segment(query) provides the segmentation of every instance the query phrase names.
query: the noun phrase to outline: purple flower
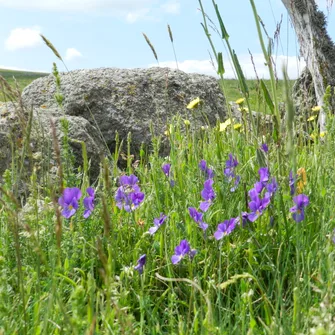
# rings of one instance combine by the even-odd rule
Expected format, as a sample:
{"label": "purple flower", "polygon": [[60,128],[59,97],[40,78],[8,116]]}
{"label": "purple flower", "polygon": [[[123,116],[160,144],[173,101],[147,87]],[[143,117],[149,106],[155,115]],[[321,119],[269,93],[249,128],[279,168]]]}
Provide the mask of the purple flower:
{"label": "purple flower", "polygon": [[261,182],[257,182],[254,184],[254,188],[259,195],[262,191],[264,187],[264,184]]}
{"label": "purple flower", "polygon": [[235,175],[234,171],[238,163],[237,159],[233,157],[233,156],[230,152],[229,157],[229,158],[226,162],[225,168],[224,171],[225,176],[229,179],[234,177]]}
{"label": "purple flower", "polygon": [[183,258],[188,255],[191,259],[193,258],[196,253],[196,250],[192,249],[191,251],[190,246],[187,240],[182,240],[179,245],[175,248],[175,253],[171,258],[172,263],[175,264],[179,263],[181,260]]}
{"label": "purple flower", "polygon": [[270,198],[267,194],[262,200],[259,196],[259,195],[255,189],[253,189],[249,191],[249,195],[252,201],[248,203],[249,207],[252,212],[248,214],[248,217],[249,221],[254,222],[263,212],[269,204],[270,202]]}
{"label": "purple flower", "polygon": [[208,227],[208,223],[207,225],[202,219],[203,217],[203,213],[198,212],[195,208],[192,207],[188,208],[189,212],[189,213],[191,217],[199,226],[205,232]]}
{"label": "purple flower", "polygon": [[199,166],[200,170],[203,171],[206,175],[206,177],[210,179],[214,177],[214,173],[213,169],[208,168],[207,165],[206,161],[205,160],[201,160],[198,166]]}
{"label": "purple flower", "polygon": [[131,211],[137,208],[144,199],[144,194],[140,191],[140,187],[137,185],[138,179],[136,176],[133,175],[129,176],[120,176],[120,184],[121,186],[117,189],[115,197],[117,207],[121,209],[125,208],[124,209],[128,212],[132,212]]}
{"label": "purple flower", "polygon": [[132,175],[128,176],[125,175],[121,176],[119,181],[121,186],[129,186],[133,187],[134,186],[138,183],[138,178],[134,175]]}
{"label": "purple flower", "polygon": [[198,166],[199,166],[200,170],[204,172],[205,172],[207,168],[207,164],[205,160],[201,160]]}
{"label": "purple flower", "polygon": [[230,190],[231,192],[235,192],[235,191],[237,188],[239,184],[241,178],[239,177],[241,176],[236,176],[235,179],[233,188],[232,186]]}
{"label": "purple flower", "polygon": [[75,187],[71,188],[65,188],[63,192],[63,194],[59,199],[58,201],[59,205],[63,207],[62,215],[67,219],[74,215],[76,211],[78,208],[78,200],[81,198],[82,194],[79,188]]}
{"label": "purple flower", "polygon": [[[242,212],[241,214],[242,222],[242,227],[244,227],[248,222],[248,215],[250,215],[246,212]],[[240,225],[240,220],[239,223]]]}
{"label": "purple flower", "polygon": [[278,188],[278,183],[277,185],[276,179],[274,176],[271,181],[266,185],[266,188],[269,193],[270,196],[273,196],[276,192]]}
{"label": "purple flower", "polygon": [[132,201],[131,210],[132,210],[136,209],[144,199],[144,193],[140,192],[132,192],[131,194],[130,192],[131,203]]}
{"label": "purple flower", "polygon": [[289,176],[289,181],[290,191],[290,195],[293,196],[295,192],[295,178],[293,178],[293,173],[291,169]]}
{"label": "purple flower", "polygon": [[85,209],[84,214],[84,218],[88,218],[91,214],[94,208],[94,201],[95,193],[93,188],[91,187],[90,187],[86,189],[86,193],[87,192],[89,196],[84,198],[83,202]]}
{"label": "purple flower", "polygon": [[169,177],[170,176],[171,164],[167,164],[169,163],[165,164],[162,166],[162,170],[166,176],[167,177]]}
{"label": "purple flower", "polygon": [[136,270],[141,274],[143,273],[143,268],[146,263],[146,254],[142,254],[144,255],[141,255],[137,262],[137,265],[133,268]]}
{"label": "purple flower", "polygon": [[308,196],[304,195],[305,194],[301,194],[293,198],[293,200],[296,205],[291,208],[290,211],[292,214],[293,219],[297,222],[300,222],[304,220],[304,208],[309,205],[309,200]]}
{"label": "purple flower", "polygon": [[239,223],[239,218],[232,218],[228,220],[227,220],[222,223],[218,224],[217,230],[214,234],[215,239],[217,240],[221,240],[224,236],[229,235],[235,228],[237,226],[235,225]]}
{"label": "purple flower", "polygon": [[[165,174],[167,178],[170,178],[171,170],[171,164],[167,164],[169,163],[162,165],[162,170],[164,174]],[[175,186],[175,181],[171,179],[170,182],[170,186],[173,187]]]}
{"label": "purple flower", "polygon": [[167,216],[162,213],[161,213],[159,218],[155,218],[154,221],[154,226],[149,229],[150,236],[151,235],[153,235],[165,221],[167,217]]}
{"label": "purple flower", "polygon": [[261,168],[260,168],[258,172],[260,176],[260,182],[264,184],[263,185],[267,183],[269,179],[269,171],[267,167],[263,167]]}
{"label": "purple flower", "polygon": [[335,230],[334,228],[333,233],[332,241],[335,245]]}
{"label": "purple flower", "polygon": [[202,198],[206,201],[201,202],[200,206],[200,210],[204,212],[206,212],[210,206],[215,197],[215,193],[212,187],[212,186],[214,182],[212,179],[207,179],[204,184],[204,188],[201,193]]}
{"label": "purple flower", "polygon": [[262,150],[266,153],[268,153],[268,149],[269,151],[267,144],[265,143],[264,142],[261,146],[261,150]]}

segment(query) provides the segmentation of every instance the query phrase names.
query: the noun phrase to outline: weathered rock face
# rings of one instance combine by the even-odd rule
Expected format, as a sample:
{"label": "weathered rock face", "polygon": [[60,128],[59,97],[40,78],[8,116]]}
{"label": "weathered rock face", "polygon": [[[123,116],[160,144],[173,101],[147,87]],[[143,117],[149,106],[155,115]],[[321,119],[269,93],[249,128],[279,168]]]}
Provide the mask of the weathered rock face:
{"label": "weathered rock face", "polygon": [[[55,162],[55,154],[53,148],[53,143],[51,125],[51,119],[54,123],[58,140],[61,147],[63,134],[62,130],[61,121],[63,114],[58,109],[52,108],[47,109],[37,108],[33,108],[33,119],[28,151],[25,156],[25,167],[24,171],[28,179],[34,164],[48,171]],[[82,149],[81,145],[78,141],[85,142],[87,150],[87,155],[91,162],[90,176],[95,179],[99,173],[99,164],[102,156],[107,155],[107,150],[102,141],[96,128],[83,118],[76,116],[67,116],[69,143],[73,151],[75,158],[75,163],[78,167],[82,165]],[[0,179],[6,169],[10,167],[12,160],[12,146],[20,147],[21,143],[17,143],[18,139],[20,140],[24,137],[22,127],[18,117],[19,113],[27,120],[28,118],[28,112],[19,111],[18,105],[12,103],[0,104]]]}
{"label": "weathered rock face", "polygon": [[[166,68],[132,69],[101,68],[90,70],[79,70],[61,74],[61,91],[64,97],[64,110],[66,115],[81,117],[88,120],[91,125],[99,128],[111,152],[115,150],[115,135],[117,130],[121,139],[126,140],[128,133],[132,132],[132,153],[138,153],[141,144],[150,145],[151,141],[150,124],[152,124],[155,134],[163,134],[166,129],[166,125],[173,115],[179,114],[184,118],[190,120],[194,127],[209,124],[214,125],[218,119],[224,120],[226,112],[225,100],[217,80],[213,77],[196,74],[187,74],[181,71]],[[36,80],[23,91],[22,97],[26,106],[39,107],[45,105],[47,114],[49,108],[58,108],[54,98],[56,89],[54,77],[50,75]],[[188,103],[196,97],[200,97],[205,103],[196,111],[189,111],[186,107]]]}
{"label": "weathered rock face", "polygon": [[295,83],[293,87],[293,100],[296,106],[297,114],[300,115],[306,115],[306,112],[310,112],[311,108],[317,105],[318,103],[314,87],[313,82],[312,76],[307,68],[305,68]]}

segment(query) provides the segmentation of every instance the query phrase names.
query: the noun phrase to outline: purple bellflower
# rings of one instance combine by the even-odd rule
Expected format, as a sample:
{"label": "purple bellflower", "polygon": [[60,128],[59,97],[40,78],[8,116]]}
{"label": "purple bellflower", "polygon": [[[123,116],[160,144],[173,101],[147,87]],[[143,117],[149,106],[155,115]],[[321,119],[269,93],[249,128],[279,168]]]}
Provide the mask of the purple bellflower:
{"label": "purple bellflower", "polygon": [[208,223],[207,225],[204,221],[203,223],[203,213],[198,212],[194,207],[190,207],[188,208],[190,216],[199,226],[205,232],[208,227]]}
{"label": "purple bellflower", "polygon": [[83,202],[85,209],[84,214],[84,218],[88,218],[91,214],[94,209],[94,205],[95,193],[93,188],[91,187],[90,187],[86,189],[87,194],[88,192],[88,197],[85,197],[83,201]]}
{"label": "purple bellflower", "polygon": [[221,240],[224,236],[228,235],[234,230],[236,226],[239,222],[240,221],[239,218],[232,218],[228,220],[227,220],[222,223],[218,224],[217,230],[214,234],[215,239],[217,240]]}
{"label": "purple bellflower", "polygon": [[136,270],[141,274],[143,273],[143,268],[146,263],[146,254],[142,254],[144,255],[141,255],[137,262],[137,265],[133,268]]}
{"label": "purple bellflower", "polygon": [[270,202],[270,198],[268,194],[267,193],[263,199],[262,200],[259,196],[259,195],[255,189],[253,189],[249,191],[249,195],[252,201],[248,203],[249,207],[252,212],[248,214],[248,220],[252,222],[256,221],[257,218],[262,215],[263,211],[266,209]]}
{"label": "purple bellflower", "polygon": [[192,260],[196,253],[196,250],[191,250],[190,246],[187,240],[182,240],[179,245],[175,248],[175,253],[171,258],[172,263],[175,264],[179,263],[185,256],[189,256]]}
{"label": "purple bellflower", "polygon": [[212,179],[207,179],[204,184],[204,188],[201,193],[201,195],[204,201],[200,203],[200,210],[204,212],[206,212],[210,206],[212,202],[215,198],[215,193],[212,186],[214,182]]}
{"label": "purple bellflower", "polygon": [[82,195],[82,194],[79,188],[75,187],[71,188],[65,188],[63,192],[63,194],[59,199],[58,201],[59,205],[63,207],[62,213],[63,217],[67,218],[67,219],[74,215],[76,211],[78,208],[78,202]]}
{"label": "purple bellflower", "polygon": [[299,222],[303,221],[305,216],[304,213],[304,208],[309,205],[309,200],[308,196],[304,195],[305,194],[301,194],[293,198],[293,200],[296,205],[291,208],[290,211],[292,214],[293,219],[297,222]]}
{"label": "purple bellflower", "polygon": [[156,232],[165,221],[167,217],[167,216],[162,213],[161,213],[159,218],[155,218],[154,221],[154,226],[149,229],[150,236],[151,235],[152,235],[156,233]]}

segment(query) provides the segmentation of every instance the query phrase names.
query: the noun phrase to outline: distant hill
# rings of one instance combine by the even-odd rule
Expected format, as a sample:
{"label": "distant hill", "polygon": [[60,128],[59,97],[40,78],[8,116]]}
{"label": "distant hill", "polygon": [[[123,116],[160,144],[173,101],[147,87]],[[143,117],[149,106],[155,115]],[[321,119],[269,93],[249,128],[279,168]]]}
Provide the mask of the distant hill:
{"label": "distant hill", "polygon": [[[49,74],[47,73],[31,72],[27,71],[18,71],[14,70],[0,69],[0,75],[6,79],[9,83],[10,85],[14,85],[14,81],[13,76],[17,81],[21,90],[28,85],[34,80],[41,77],[46,76]],[[0,95],[0,101],[1,99],[1,93]]]}

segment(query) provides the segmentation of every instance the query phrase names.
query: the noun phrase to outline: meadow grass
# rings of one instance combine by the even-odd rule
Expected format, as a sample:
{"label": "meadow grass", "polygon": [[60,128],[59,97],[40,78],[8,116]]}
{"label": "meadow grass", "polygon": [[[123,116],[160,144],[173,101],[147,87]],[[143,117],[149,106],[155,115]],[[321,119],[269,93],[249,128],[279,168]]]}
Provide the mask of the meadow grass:
{"label": "meadow grass", "polygon": [[[256,95],[251,83],[240,77],[238,81],[222,81],[228,101],[245,96],[241,105],[256,106],[255,110],[272,114],[273,124],[263,128],[246,121],[237,131],[231,126],[198,127],[176,115],[167,125],[166,137],[171,146],[168,157],[159,156],[161,138],[153,136],[151,152],[139,152],[139,161],[134,161],[130,151],[131,139],[129,135],[125,156],[128,166],[121,172],[115,165],[122,149],[118,147],[111,157],[90,164],[102,164],[99,179],[90,182],[87,157],[83,143],[83,167],[75,168],[68,136],[68,125],[65,118],[62,123],[64,135],[60,144],[54,135],[55,162],[59,174],[52,177],[36,164],[28,182],[30,196],[24,200],[18,198],[18,182],[22,176],[21,149],[13,147],[14,156],[12,167],[4,173],[0,191],[0,334],[293,334],[335,334],[334,264],[335,150],[335,120],[326,103],[333,92],[327,89],[324,109],[328,114],[327,132],[319,135],[311,123],[302,126],[305,132],[299,131],[290,94],[291,83],[286,79],[277,87],[274,81],[264,83]],[[276,112],[282,99],[286,104],[285,116],[278,121]],[[194,108],[194,113],[201,113],[201,104]],[[249,87],[249,94],[241,87],[241,83]]]}

